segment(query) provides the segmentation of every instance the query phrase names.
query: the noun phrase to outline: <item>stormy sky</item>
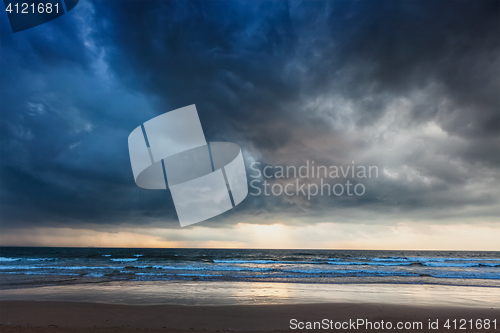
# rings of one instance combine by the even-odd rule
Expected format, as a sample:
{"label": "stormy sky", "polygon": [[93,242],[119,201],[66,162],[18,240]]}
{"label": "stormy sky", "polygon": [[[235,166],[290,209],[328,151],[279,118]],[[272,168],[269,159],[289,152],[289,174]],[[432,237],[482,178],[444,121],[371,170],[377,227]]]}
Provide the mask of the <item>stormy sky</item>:
{"label": "stormy sky", "polygon": [[[246,246],[275,247],[274,241],[285,247],[379,247],[404,246],[403,240],[413,239],[412,247],[437,248],[448,235],[455,240],[447,246],[459,249],[471,236],[470,248],[493,247],[493,235],[500,236],[500,1],[94,1],[82,0],[71,12],[46,24],[13,34],[4,11],[1,22],[0,187],[1,245],[150,246]],[[380,177],[350,181],[363,183],[367,191],[361,196],[281,196],[250,195],[232,211],[188,228],[180,228],[170,192],[141,189],[135,185],[128,155],[127,136],[139,125],[159,114],[195,103],[207,141],[232,141],[242,148],[249,182],[257,173],[249,167],[253,161],[265,166],[300,166],[310,161],[323,166],[377,165]],[[288,182],[292,179],[267,179],[271,184]],[[347,179],[327,179],[332,185]]]}

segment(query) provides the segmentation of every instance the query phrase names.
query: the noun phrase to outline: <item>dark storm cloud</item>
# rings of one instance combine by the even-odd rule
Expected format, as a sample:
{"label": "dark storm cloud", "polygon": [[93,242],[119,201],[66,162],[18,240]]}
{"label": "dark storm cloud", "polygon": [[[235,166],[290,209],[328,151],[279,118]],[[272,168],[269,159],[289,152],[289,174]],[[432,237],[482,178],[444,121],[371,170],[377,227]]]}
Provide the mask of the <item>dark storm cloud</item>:
{"label": "dark storm cloud", "polygon": [[161,113],[195,103],[208,141],[232,141],[243,147],[248,167],[255,159],[265,165],[302,165],[309,159],[323,165],[347,165],[351,163],[379,166],[381,178],[366,180],[367,194],[359,198],[318,197],[309,202],[303,198],[248,197],[242,204],[222,218],[230,222],[242,214],[324,216],[332,209],[343,207],[420,212],[424,216],[433,209],[453,210],[464,206],[479,207],[487,217],[498,203],[499,134],[499,3],[495,1],[467,2],[353,2],[279,2],[263,1],[241,2],[109,1],[83,2],[69,14],[42,26],[14,35],[2,20],[2,58],[1,173],[2,223],[102,223],[125,222],[145,223],[157,219],[177,223],[169,191],[144,191],[133,184],[125,138],[137,125]]}
{"label": "dark storm cloud", "polygon": [[[361,6],[351,5],[360,9],[345,18],[341,16],[332,20],[335,30],[339,31],[333,39],[342,40],[341,61],[349,61],[350,56],[368,64],[368,74],[361,87],[372,86],[373,91],[404,95],[408,91],[435,81],[443,91],[439,93],[450,99],[453,104],[441,113],[429,103],[413,110],[412,115],[415,120],[422,121],[436,118],[450,134],[471,137],[498,136],[500,128],[499,100],[498,92],[500,88],[497,78],[500,70],[499,55],[499,2],[463,2],[452,6],[447,2],[393,2],[381,3],[371,2]],[[358,29],[349,29],[347,35],[342,27],[358,25]],[[365,116],[359,122],[366,122]]]}
{"label": "dark storm cloud", "polygon": [[168,220],[175,219],[175,212],[169,202],[168,193],[164,192],[162,197],[150,192],[137,195],[137,189],[129,183],[132,176],[126,143],[129,131],[154,114],[147,97],[137,93],[131,93],[106,74],[104,63],[99,61],[100,52],[85,34],[86,30],[96,29],[99,24],[88,4],[82,4],[78,17],[66,15],[52,25],[48,24],[13,35],[2,19],[2,66],[1,177],[2,225],[6,227],[12,224],[33,223],[40,226],[55,223],[70,225],[83,222],[94,222],[139,221],[160,215]]}

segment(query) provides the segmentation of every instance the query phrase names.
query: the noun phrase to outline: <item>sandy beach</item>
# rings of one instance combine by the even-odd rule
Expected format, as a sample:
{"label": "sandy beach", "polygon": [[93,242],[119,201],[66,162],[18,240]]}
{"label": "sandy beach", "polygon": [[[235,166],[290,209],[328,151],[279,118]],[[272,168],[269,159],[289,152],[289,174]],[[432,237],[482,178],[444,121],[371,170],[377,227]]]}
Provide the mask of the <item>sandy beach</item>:
{"label": "sandy beach", "polygon": [[[356,330],[367,332],[396,331],[417,332],[454,332],[453,319],[460,326],[460,320],[466,320],[466,331],[497,332],[500,319],[500,288],[426,285],[350,284],[345,285],[227,282],[121,282],[8,289],[2,290],[0,296],[0,332],[169,332],[202,331],[213,332],[236,331],[240,332],[311,331],[307,323],[320,322],[323,330],[339,331]],[[488,321],[490,329],[475,329]],[[437,319],[437,329],[429,329],[429,322],[435,323]],[[447,319],[450,326],[445,328]],[[496,330],[493,322],[496,318]]]}
{"label": "sandy beach", "polygon": [[[435,332],[453,332],[453,329],[445,329],[443,326],[447,319],[472,319],[474,323],[479,319],[500,319],[500,308],[483,309],[462,307],[443,307],[378,304],[311,304],[265,305],[205,306],[156,305],[142,306],[73,302],[1,301],[1,332],[154,332],[174,332],[195,331],[218,332],[228,331],[249,332],[291,331],[290,320],[295,318],[299,322],[317,322],[326,319],[336,322],[346,322],[362,319],[374,322],[391,322],[394,326],[399,322],[422,322],[422,329],[410,329],[404,331]],[[429,318],[432,322],[439,321],[439,330],[428,330]],[[367,329],[364,325],[357,329],[366,332],[378,332],[391,330]],[[465,331],[479,331],[498,332],[499,330],[467,330]]]}

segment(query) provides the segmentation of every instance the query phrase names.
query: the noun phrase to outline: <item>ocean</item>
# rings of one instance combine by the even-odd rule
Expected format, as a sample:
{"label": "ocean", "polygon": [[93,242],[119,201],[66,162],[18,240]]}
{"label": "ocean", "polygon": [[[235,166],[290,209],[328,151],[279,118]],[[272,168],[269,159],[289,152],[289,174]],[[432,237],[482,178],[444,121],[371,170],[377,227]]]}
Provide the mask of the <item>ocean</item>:
{"label": "ocean", "polygon": [[305,283],[328,284],[372,283],[389,284],[434,284],[466,286],[500,287],[500,252],[450,251],[375,251],[353,250],[264,250],[242,249],[158,249],[120,248],[46,248],[24,247],[0,247],[0,279],[9,282],[1,284],[3,289],[9,289],[22,282],[23,286],[36,285],[46,281],[50,285],[57,285],[58,281],[88,282],[137,281],[223,281]]}

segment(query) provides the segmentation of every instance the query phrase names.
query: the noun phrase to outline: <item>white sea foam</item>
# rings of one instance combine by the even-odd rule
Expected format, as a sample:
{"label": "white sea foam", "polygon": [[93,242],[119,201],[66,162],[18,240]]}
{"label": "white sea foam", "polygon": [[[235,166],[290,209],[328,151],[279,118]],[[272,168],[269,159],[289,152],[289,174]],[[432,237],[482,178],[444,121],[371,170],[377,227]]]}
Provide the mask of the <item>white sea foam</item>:
{"label": "white sea foam", "polygon": [[0,257],[0,262],[6,262],[19,261],[23,258],[12,258]]}

